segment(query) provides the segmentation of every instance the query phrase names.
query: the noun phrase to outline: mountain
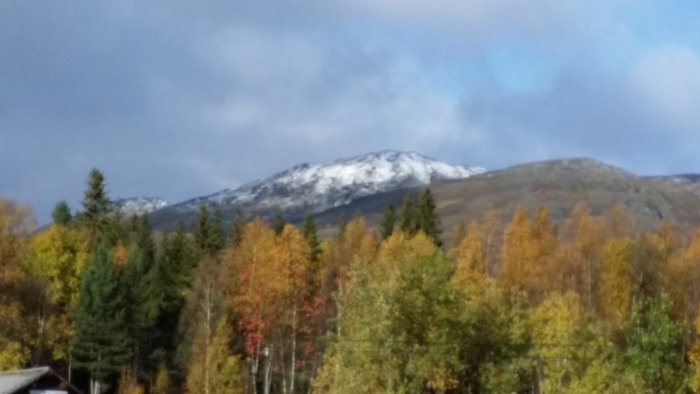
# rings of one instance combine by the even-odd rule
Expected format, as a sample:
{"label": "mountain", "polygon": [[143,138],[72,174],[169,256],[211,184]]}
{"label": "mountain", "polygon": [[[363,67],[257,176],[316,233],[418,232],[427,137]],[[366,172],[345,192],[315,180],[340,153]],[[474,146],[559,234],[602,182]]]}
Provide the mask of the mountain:
{"label": "mountain", "polygon": [[126,216],[148,214],[164,208],[168,206],[168,202],[161,198],[157,197],[133,197],[131,198],[123,198],[115,201],[115,205],[119,206],[122,214]]}
{"label": "mountain", "polygon": [[566,218],[578,202],[586,202],[593,215],[601,215],[615,204],[620,204],[636,216],[639,230],[649,229],[663,220],[669,220],[682,227],[700,226],[700,175],[640,176],[593,159],[581,158],[543,161],[518,165],[487,173],[483,168],[451,165],[414,153],[386,151],[320,164],[302,164],[259,181],[165,207],[152,213],[152,221],[157,228],[169,228],[179,220],[192,224],[199,204],[220,208],[226,223],[239,210],[249,215],[271,216],[276,212],[282,213],[289,221],[298,222],[305,212],[314,212],[322,234],[331,234],[339,221],[360,214],[365,216],[370,225],[377,225],[388,203],[400,204],[406,194],[417,194],[423,186],[430,184],[437,203],[447,242],[459,222],[476,218],[489,210],[496,210],[505,223],[520,204],[530,212],[545,205],[555,221]]}
{"label": "mountain", "polygon": [[484,168],[448,164],[413,152],[383,151],[334,161],[329,163],[301,164],[267,178],[249,183],[235,189],[226,189],[210,195],[196,198],[158,210],[152,214],[153,223],[162,228],[172,226],[177,220],[192,221],[200,205],[220,208],[225,218],[240,210],[250,215],[270,216],[276,212],[280,212],[289,220],[298,220],[305,212],[318,213],[337,207],[345,206],[361,198],[388,192],[470,177],[485,172]]}
{"label": "mountain", "polygon": [[[666,219],[684,227],[700,226],[700,175],[686,175],[651,177],[638,176],[624,170],[592,159],[575,159],[555,160],[523,164],[462,179],[433,185],[432,190],[438,205],[438,211],[442,218],[445,238],[449,239],[459,221],[477,218],[489,210],[496,210],[504,221],[508,221],[519,204],[531,212],[542,206],[546,206],[555,221],[567,217],[577,203],[586,202],[594,215],[604,214],[613,204],[619,203],[637,217],[639,229],[647,229]],[[320,227],[328,229],[340,218],[346,218],[358,214],[364,214],[370,224],[377,225],[384,207],[390,202],[400,203],[405,193],[417,193],[419,189],[413,188],[378,194],[359,199],[350,204],[326,211],[317,216]]]}

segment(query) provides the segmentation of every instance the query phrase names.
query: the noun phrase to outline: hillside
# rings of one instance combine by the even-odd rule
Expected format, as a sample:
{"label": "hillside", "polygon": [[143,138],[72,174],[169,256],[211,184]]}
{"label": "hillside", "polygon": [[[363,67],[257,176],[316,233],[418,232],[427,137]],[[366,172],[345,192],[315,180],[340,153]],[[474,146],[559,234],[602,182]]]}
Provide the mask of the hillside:
{"label": "hillside", "polygon": [[[505,220],[509,218],[520,203],[529,211],[545,205],[554,219],[562,218],[569,214],[577,202],[586,202],[594,215],[599,215],[616,203],[621,204],[638,217],[641,228],[649,228],[665,218],[685,227],[700,225],[700,191],[696,177],[688,176],[649,177],[637,176],[626,171],[591,159],[564,159],[524,164],[471,177],[467,179],[439,183],[432,186],[447,239],[460,220],[476,218],[488,210],[497,210]],[[366,197],[346,206],[327,211],[319,216],[319,220],[327,229],[341,217],[349,217],[359,214],[365,215],[371,225],[376,225],[385,206],[390,202],[400,204],[405,193],[415,193],[419,190],[415,188]]]}
{"label": "hillside", "polygon": [[588,158],[563,159],[522,164],[487,173],[483,168],[450,165],[415,153],[384,151],[326,163],[302,164],[264,179],[252,182],[235,189],[229,189],[162,208],[152,213],[152,221],[158,229],[170,229],[178,220],[191,224],[200,204],[221,209],[226,224],[239,210],[249,216],[258,215],[270,217],[279,211],[289,221],[299,223],[306,211],[316,214],[322,236],[332,234],[339,220],[363,214],[371,226],[377,224],[385,207],[390,203],[399,205],[407,193],[417,193],[423,187],[430,185],[437,201],[446,240],[450,239],[453,230],[460,221],[475,218],[490,210],[496,210],[506,221],[520,204],[530,211],[546,205],[555,220],[567,216],[578,202],[586,202],[594,215],[600,215],[617,202],[638,217],[640,230],[648,229],[666,218],[683,227],[700,226],[700,177],[695,175],[639,176],[619,168]]}

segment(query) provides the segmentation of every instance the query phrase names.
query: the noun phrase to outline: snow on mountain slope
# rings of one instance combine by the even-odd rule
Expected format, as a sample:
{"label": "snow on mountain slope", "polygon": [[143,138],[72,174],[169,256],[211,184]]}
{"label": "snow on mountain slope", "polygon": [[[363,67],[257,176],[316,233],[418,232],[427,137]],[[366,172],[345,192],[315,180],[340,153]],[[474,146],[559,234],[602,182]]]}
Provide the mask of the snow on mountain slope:
{"label": "snow on mountain slope", "polygon": [[119,206],[122,214],[126,216],[147,214],[166,207],[170,204],[162,198],[154,197],[134,197],[132,198],[125,198],[115,201],[115,204]]}
{"label": "snow on mountain slope", "polygon": [[303,211],[320,212],[330,208],[345,205],[358,198],[401,188],[426,185],[432,182],[443,180],[460,179],[485,172],[484,168],[452,165],[429,158],[419,154],[394,151],[382,151],[327,163],[312,164],[304,163],[265,179],[246,184],[236,189],[226,189],[209,196],[197,198],[172,206],[176,211],[187,211],[195,209],[201,204],[227,206],[235,206],[247,212],[268,212],[276,210],[283,212],[299,212]]}

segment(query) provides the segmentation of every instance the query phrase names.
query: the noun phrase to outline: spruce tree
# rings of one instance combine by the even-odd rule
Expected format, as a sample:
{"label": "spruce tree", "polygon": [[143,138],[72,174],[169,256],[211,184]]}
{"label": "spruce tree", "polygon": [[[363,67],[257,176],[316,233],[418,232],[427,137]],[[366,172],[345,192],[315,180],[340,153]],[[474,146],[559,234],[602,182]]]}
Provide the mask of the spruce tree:
{"label": "spruce tree", "polygon": [[127,325],[127,302],[123,286],[113,262],[111,245],[102,238],[98,244],[91,263],[82,277],[78,303],[73,322],[75,333],[72,344],[72,354],[77,368],[88,371],[91,378],[91,389],[99,389],[103,383],[109,383],[115,380],[121,368],[129,362],[132,347]]}
{"label": "spruce tree", "polygon": [[310,213],[306,213],[304,220],[303,231],[304,237],[310,249],[310,260],[313,262],[317,262],[319,259],[321,250],[320,249],[320,244],[318,240],[317,229],[316,223],[314,217]]}
{"label": "spruce tree", "polygon": [[242,212],[238,210],[232,222],[231,227],[231,244],[235,246],[239,245],[242,239],[243,235],[244,228],[246,223],[245,218]]}
{"label": "spruce tree", "polygon": [[208,241],[210,237],[210,215],[209,210],[206,205],[200,205],[198,209],[197,214],[194,234],[195,242],[197,248],[200,253],[207,251],[208,247]]}
{"label": "spruce tree", "polygon": [[209,209],[204,205],[200,205],[197,215],[195,233],[195,242],[199,253],[204,256],[212,256],[223,247],[223,234],[221,220],[221,211],[217,208],[214,213],[214,215],[210,214]]}
{"label": "spruce tree", "polygon": [[197,262],[197,258],[195,254],[195,246],[192,240],[185,231],[185,225],[180,221],[173,232],[166,236],[163,242],[163,249],[161,258],[166,269],[174,273],[180,293],[184,292],[190,284],[193,271]]}
{"label": "spruce tree", "polygon": [[412,195],[406,195],[405,197],[399,213],[399,227],[402,232],[409,234],[414,234],[419,228],[419,223],[417,211]]}
{"label": "spruce tree", "polygon": [[418,229],[422,231],[432,239],[437,246],[441,246],[442,242],[440,238],[441,230],[440,218],[436,210],[436,205],[430,188],[425,188],[421,193],[417,209],[418,217]]}
{"label": "spruce tree", "polygon": [[155,329],[158,334],[156,340],[155,353],[152,357],[154,363],[164,357],[168,360],[173,359],[177,343],[179,316],[184,304],[184,297],[192,281],[193,271],[196,264],[195,248],[191,240],[185,232],[184,226],[180,222],[174,232],[166,236],[163,242],[162,252],[156,259],[156,264],[154,268],[154,276],[158,276],[162,293],[160,299],[161,303],[158,317],[155,324]]}
{"label": "spruce tree", "polygon": [[382,241],[386,239],[393,234],[397,219],[395,207],[393,203],[390,203],[387,207],[384,213],[380,227],[380,235]]}
{"label": "spruce tree", "polygon": [[111,204],[105,189],[104,178],[103,174],[97,169],[95,168],[91,170],[88,179],[88,185],[84,195],[84,198],[82,203],[84,208],[84,216],[87,222],[93,227],[98,227],[103,224],[106,217],[109,211]]}
{"label": "spruce tree", "polygon": [[284,218],[279,211],[276,211],[275,214],[274,218],[273,227],[274,230],[276,235],[280,235],[284,229],[284,226],[287,224]]}
{"label": "spruce tree", "polygon": [[134,361],[133,366],[138,378],[148,378],[159,364],[153,362],[152,356],[157,347],[157,337],[159,333],[154,328],[160,312],[163,294],[164,273],[156,264],[155,247],[152,237],[151,227],[147,216],[134,218],[135,224],[129,237],[126,284],[129,290],[129,315],[131,323],[130,333],[134,342]]}
{"label": "spruce tree", "polygon": [[53,223],[59,225],[67,225],[71,221],[72,217],[69,206],[65,200],[62,200],[57,203],[54,208],[52,212]]}
{"label": "spruce tree", "polygon": [[218,204],[214,210],[212,217],[210,234],[211,234],[210,245],[211,251],[217,252],[224,248],[225,238],[223,226],[223,214],[220,206]]}

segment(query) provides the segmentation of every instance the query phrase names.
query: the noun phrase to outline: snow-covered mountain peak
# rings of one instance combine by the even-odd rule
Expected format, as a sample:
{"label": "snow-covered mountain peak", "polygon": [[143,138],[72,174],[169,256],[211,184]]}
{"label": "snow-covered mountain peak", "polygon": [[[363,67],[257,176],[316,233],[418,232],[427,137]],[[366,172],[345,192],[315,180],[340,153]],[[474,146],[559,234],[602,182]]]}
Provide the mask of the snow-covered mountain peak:
{"label": "snow-covered mountain peak", "polygon": [[276,210],[284,212],[303,211],[319,212],[331,208],[347,204],[356,199],[370,195],[404,188],[422,186],[436,181],[466,178],[473,175],[485,172],[484,168],[454,165],[432,159],[414,152],[382,151],[324,163],[303,163],[265,179],[246,184],[234,190],[226,189],[209,196],[195,199],[178,205],[180,209],[191,209],[201,204],[214,205],[234,205],[245,211],[258,212]]}
{"label": "snow-covered mountain peak", "polygon": [[122,214],[126,216],[147,214],[166,207],[170,204],[162,198],[156,197],[133,197],[131,198],[123,198],[114,202],[120,209]]}
{"label": "snow-covered mountain peak", "polygon": [[355,186],[362,188],[376,188],[371,192],[377,192],[389,185],[409,181],[415,186],[428,184],[433,180],[456,179],[465,178],[485,171],[483,168],[456,166],[434,160],[416,153],[408,153],[393,151],[383,151],[326,163],[310,164],[306,163],[262,181],[263,183],[269,181],[301,186],[312,186],[317,193],[324,193],[338,189]]}

